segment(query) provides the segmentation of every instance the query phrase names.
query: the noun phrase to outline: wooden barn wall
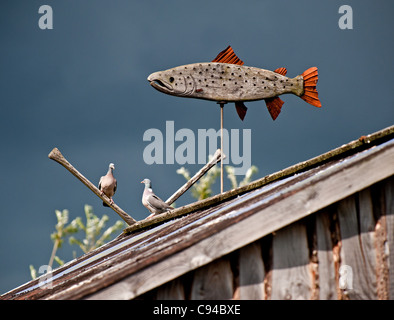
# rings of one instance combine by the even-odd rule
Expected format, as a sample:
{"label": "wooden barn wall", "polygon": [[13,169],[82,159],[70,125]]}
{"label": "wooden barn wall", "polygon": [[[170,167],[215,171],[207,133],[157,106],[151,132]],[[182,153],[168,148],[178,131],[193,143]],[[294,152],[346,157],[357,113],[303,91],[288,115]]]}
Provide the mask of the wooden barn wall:
{"label": "wooden barn wall", "polygon": [[388,179],[374,185],[261,239],[163,285],[137,298],[142,299],[291,299],[394,299],[394,272],[390,265],[394,267],[394,175]]}

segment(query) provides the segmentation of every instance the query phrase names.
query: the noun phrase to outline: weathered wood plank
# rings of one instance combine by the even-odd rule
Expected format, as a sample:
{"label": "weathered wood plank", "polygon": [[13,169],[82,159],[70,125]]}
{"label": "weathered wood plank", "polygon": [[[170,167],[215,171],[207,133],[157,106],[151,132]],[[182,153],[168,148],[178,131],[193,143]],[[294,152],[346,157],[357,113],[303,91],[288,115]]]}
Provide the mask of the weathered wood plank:
{"label": "weathered wood plank", "polygon": [[194,275],[191,292],[191,300],[208,300],[231,299],[233,296],[233,275],[228,258],[224,257],[196,270]]}
{"label": "weathered wood plank", "polygon": [[311,215],[301,220],[306,226],[307,237],[308,247],[309,261],[308,270],[310,274],[311,278],[311,285],[310,300],[319,300],[320,289],[319,286],[318,258],[317,249],[316,221],[316,215]]}
{"label": "weathered wood plank", "polygon": [[376,246],[375,227],[376,223],[373,212],[373,206],[370,187],[359,192],[358,196],[359,218],[360,245],[362,250],[363,256],[363,260],[367,274],[369,275],[369,280],[370,288],[377,299],[377,281],[376,274],[377,270],[376,261],[377,257]]}
{"label": "weathered wood plank", "polygon": [[370,250],[369,235],[361,237],[360,233],[367,232],[366,228],[370,219],[366,216],[371,212],[367,209],[359,210],[360,218],[359,220],[356,205],[357,197],[353,195],[339,202],[338,207],[338,215],[342,242],[341,255],[341,265],[340,272],[343,270],[340,280],[340,286],[345,296],[351,299],[369,300],[377,298],[376,277],[374,268],[372,266],[370,259],[371,253],[367,251]]}
{"label": "weathered wood plank", "polygon": [[309,271],[309,254],[305,224],[298,222],[279,231],[273,236],[273,263],[271,300],[290,300],[310,299],[312,282],[311,275]]}
{"label": "weathered wood plank", "polygon": [[262,256],[260,243],[258,241],[240,249],[239,265],[240,271],[239,270],[240,284],[240,299],[245,300],[265,300],[264,280],[265,274],[263,261]]}
{"label": "weathered wood plank", "polygon": [[336,281],[334,261],[333,250],[333,244],[332,244],[330,227],[331,223],[331,213],[327,210],[317,213],[316,218],[317,251],[318,259],[319,290],[319,299],[324,300],[332,300],[337,298],[336,291]]}
{"label": "weathered wood plank", "polygon": [[181,278],[178,278],[163,285],[157,289],[156,295],[156,299],[159,300],[185,300],[185,294],[183,285],[180,279]]}
{"label": "weathered wood plank", "polygon": [[386,217],[387,239],[387,252],[385,253],[389,255],[389,262],[388,260],[389,268],[389,299],[394,301],[394,176],[393,176],[385,182],[385,199]]}
{"label": "weathered wood plank", "polygon": [[378,300],[385,300],[389,299],[389,268],[388,261],[389,257],[387,253],[388,244],[387,237],[386,215],[385,194],[385,182],[381,182],[371,187],[371,193],[373,205],[374,216],[376,220],[375,231],[376,262],[377,290]]}

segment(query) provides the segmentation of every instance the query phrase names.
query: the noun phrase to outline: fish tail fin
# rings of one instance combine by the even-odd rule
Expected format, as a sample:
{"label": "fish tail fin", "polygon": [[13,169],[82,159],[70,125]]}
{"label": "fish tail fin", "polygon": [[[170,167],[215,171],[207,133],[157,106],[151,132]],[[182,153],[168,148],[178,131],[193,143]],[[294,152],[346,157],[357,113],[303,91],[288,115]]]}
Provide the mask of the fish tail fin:
{"label": "fish tail fin", "polygon": [[318,93],[316,87],[318,79],[318,70],[316,67],[312,67],[304,71],[301,75],[304,80],[304,93],[300,96],[303,100],[312,105],[316,107],[321,107],[321,103],[318,97]]}
{"label": "fish tail fin", "polygon": [[272,98],[266,98],[265,101],[266,105],[271,116],[274,121],[278,116],[281,111],[282,106],[284,103],[279,97],[276,97]]}

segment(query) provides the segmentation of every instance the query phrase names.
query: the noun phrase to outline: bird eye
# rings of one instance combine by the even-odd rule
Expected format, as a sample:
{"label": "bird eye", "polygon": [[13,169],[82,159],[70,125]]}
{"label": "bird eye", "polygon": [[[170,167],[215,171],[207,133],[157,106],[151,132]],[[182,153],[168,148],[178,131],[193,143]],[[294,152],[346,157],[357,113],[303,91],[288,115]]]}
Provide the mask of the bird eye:
{"label": "bird eye", "polygon": [[174,81],[174,77],[170,77],[169,79],[170,83],[173,83]]}

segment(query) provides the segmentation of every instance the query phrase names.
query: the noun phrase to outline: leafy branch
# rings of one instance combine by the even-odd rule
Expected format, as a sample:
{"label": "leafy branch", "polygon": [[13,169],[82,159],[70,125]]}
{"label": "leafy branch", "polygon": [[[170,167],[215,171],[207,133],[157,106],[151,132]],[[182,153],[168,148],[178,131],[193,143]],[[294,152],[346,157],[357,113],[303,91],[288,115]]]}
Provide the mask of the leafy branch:
{"label": "leafy branch", "polygon": [[57,249],[61,247],[64,241],[64,238],[79,231],[74,219],[69,225],[67,225],[69,217],[69,212],[66,208],[63,211],[55,210],[57,220],[57,224],[55,226],[56,231],[51,234],[51,238],[54,244],[48,266],[52,267],[54,259],[60,265],[65,264],[60,258],[56,256]]}
{"label": "leafy branch", "polygon": [[[67,237],[69,238],[69,245],[77,244],[84,253],[91,251],[103,245],[106,241],[110,239],[111,235],[124,226],[123,222],[119,220],[112,226],[108,228],[103,232],[102,231],[105,227],[106,223],[109,219],[107,215],[103,215],[101,219],[96,216],[93,211],[93,207],[89,205],[85,205],[84,208],[86,219],[86,224],[83,223],[81,217],[77,217],[68,224],[69,218],[69,212],[66,208],[63,211],[55,210],[57,221],[55,228],[55,232],[51,233],[51,238],[54,243],[50,259],[48,264],[48,268],[52,268],[53,262],[56,261],[60,267],[65,262],[56,255],[57,250],[61,247]],[[33,265],[29,266],[32,279],[37,278],[37,272]],[[80,240],[71,235],[78,233],[79,232],[84,232],[84,239]]]}
{"label": "leafy branch", "polygon": [[[201,200],[207,198],[212,195],[212,191],[211,187],[214,183],[216,179],[220,174],[220,169],[215,166],[209,171],[196,183],[192,186],[191,190],[192,194],[196,199]],[[179,168],[176,172],[181,175],[188,181],[190,180],[190,174],[188,170],[183,167]]]}
{"label": "leafy branch", "polygon": [[258,169],[257,167],[253,165],[247,171],[244,178],[238,185],[237,180],[235,173],[235,168],[231,166],[226,166],[225,169],[227,173],[227,176],[231,183],[233,189],[239,187],[241,187],[251,182],[252,176],[257,173],[258,173]]}
{"label": "leafy branch", "polygon": [[[215,182],[217,178],[220,174],[220,169],[216,166],[209,171],[196,183],[195,183],[191,189],[192,196],[198,200],[201,200],[210,197],[212,194],[212,186]],[[243,180],[238,184],[236,175],[235,174],[235,168],[231,166],[224,166],[227,173],[227,177],[230,181],[233,189],[234,188],[240,187],[250,183],[252,176],[258,172],[258,168],[255,166],[251,166],[247,171]],[[182,167],[175,172],[181,175],[187,180],[190,180],[190,174],[188,170]]]}
{"label": "leafy branch", "polygon": [[110,238],[111,234],[115,232],[123,227],[123,222],[119,220],[112,226],[110,227],[101,234],[102,230],[109,219],[107,215],[105,215],[100,219],[95,215],[94,215],[92,206],[86,205],[85,204],[86,226],[82,221],[80,217],[76,218],[75,221],[79,229],[85,232],[85,238],[81,241],[72,236],[68,239],[70,244],[77,244],[81,249],[85,253],[89,252],[101,246]]}

